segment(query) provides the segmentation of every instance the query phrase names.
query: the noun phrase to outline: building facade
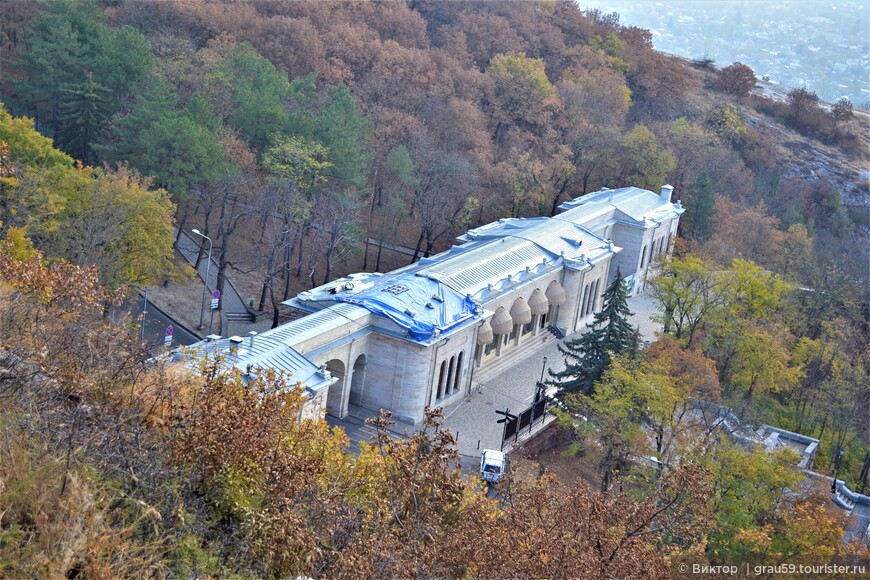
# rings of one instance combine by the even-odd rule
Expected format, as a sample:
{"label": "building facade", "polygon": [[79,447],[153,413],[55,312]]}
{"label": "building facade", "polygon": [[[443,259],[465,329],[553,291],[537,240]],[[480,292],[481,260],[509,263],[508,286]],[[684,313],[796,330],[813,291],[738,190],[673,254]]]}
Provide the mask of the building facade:
{"label": "building facade", "polygon": [[425,407],[450,405],[468,394],[474,381],[483,381],[553,339],[582,330],[602,306],[602,293],[619,269],[634,293],[642,291],[656,256],[670,252],[683,208],[671,200],[673,188],[666,185],[657,193],[637,188],[604,189],[562,204],[554,217],[504,219],[466,232],[450,250],[386,274],[370,273],[354,274],[300,294],[286,303],[309,314],[255,337],[223,339],[200,343],[194,347],[220,352],[235,349],[228,359],[246,373],[269,367],[286,370],[310,392],[309,413],[325,412],[340,418],[360,409],[367,413],[385,408],[401,421],[414,424],[422,420]]}

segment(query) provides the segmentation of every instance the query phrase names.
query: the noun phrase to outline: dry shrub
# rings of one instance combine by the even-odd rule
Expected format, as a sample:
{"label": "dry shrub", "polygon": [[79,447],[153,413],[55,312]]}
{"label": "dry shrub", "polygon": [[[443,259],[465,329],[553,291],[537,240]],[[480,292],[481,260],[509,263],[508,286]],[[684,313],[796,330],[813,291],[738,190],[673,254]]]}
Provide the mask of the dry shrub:
{"label": "dry shrub", "polygon": [[0,254],[0,438],[0,577],[35,576],[49,578],[82,575],[92,578],[165,576],[165,563],[175,538],[184,533],[173,529],[172,511],[179,502],[175,474],[165,469],[168,446],[160,429],[174,412],[175,391],[185,384],[168,380],[162,365],[148,364],[133,327],[104,316],[120,296],[99,285],[97,271],[62,263],[46,264],[37,252],[24,259],[14,259],[7,243]]}
{"label": "dry shrub", "polygon": [[143,577],[162,577],[166,575],[160,541],[141,542],[136,539],[138,527],[159,521],[160,513],[143,503],[129,500],[94,483],[86,469],[68,469],[65,459],[47,451],[45,444],[39,445],[13,426],[8,425],[2,429],[3,440],[0,449],[0,576],[54,578],[82,576],[89,578]]}

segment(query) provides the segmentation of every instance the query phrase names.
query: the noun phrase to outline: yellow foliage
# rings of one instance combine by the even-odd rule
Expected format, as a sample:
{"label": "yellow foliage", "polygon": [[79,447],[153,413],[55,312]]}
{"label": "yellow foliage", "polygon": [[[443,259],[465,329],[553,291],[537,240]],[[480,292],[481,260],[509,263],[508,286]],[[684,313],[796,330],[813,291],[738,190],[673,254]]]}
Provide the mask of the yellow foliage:
{"label": "yellow foliage", "polygon": [[39,253],[33,246],[32,242],[26,237],[26,228],[12,227],[8,229],[6,237],[6,251],[11,259],[18,261],[27,261],[37,259]]}

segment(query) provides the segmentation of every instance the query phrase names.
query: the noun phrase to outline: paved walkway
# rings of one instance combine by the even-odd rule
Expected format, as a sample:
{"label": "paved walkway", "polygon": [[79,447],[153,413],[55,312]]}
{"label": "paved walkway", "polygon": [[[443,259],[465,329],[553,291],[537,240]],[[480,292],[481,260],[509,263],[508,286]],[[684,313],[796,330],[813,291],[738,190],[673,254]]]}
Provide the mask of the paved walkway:
{"label": "paved walkway", "polygon": [[843,539],[844,543],[851,540],[858,540],[865,539],[870,540],[870,506],[862,504],[857,504],[850,515],[849,524]]}
{"label": "paved walkway", "polygon": [[166,329],[171,324],[173,328],[173,346],[188,346],[200,340],[200,337],[187,328],[183,324],[171,317],[150,301],[145,305],[143,294],[137,294],[135,302],[135,309],[133,316],[141,316],[144,308],[145,313],[141,335],[148,344],[159,349],[164,343]]}
{"label": "paved walkway", "polygon": [[[248,314],[248,310],[242,298],[230,280],[226,277],[220,306],[225,313]],[[199,237],[195,238],[183,230],[176,247],[191,265],[195,265],[201,242],[205,243],[207,251],[208,242]],[[207,268],[209,280],[207,286],[210,293],[217,285],[218,265],[215,259],[215,252],[213,247],[211,265],[209,269],[206,258],[200,262],[198,272],[201,279],[205,279]],[[211,297],[208,295],[206,307],[208,308]],[[210,315],[206,311],[206,316]]]}
{"label": "paved walkway", "polygon": [[[545,343],[540,350],[533,352],[484,384],[473,380],[473,394],[461,402],[445,409],[446,420],[444,425],[459,435],[457,446],[464,463],[478,460],[481,449],[487,448],[498,449],[500,446],[503,426],[495,421],[501,418],[495,411],[510,408],[512,412],[521,411],[530,405],[535,392],[536,382],[540,380],[545,356],[547,360],[546,368],[558,371],[564,370],[564,358],[557,348],[558,341],[552,340]],[[660,326],[650,320],[650,316],[656,312],[652,299],[642,294],[628,299],[629,307],[634,314],[632,324],[639,327],[643,341],[653,341]],[[569,339],[578,335],[565,337]]]}

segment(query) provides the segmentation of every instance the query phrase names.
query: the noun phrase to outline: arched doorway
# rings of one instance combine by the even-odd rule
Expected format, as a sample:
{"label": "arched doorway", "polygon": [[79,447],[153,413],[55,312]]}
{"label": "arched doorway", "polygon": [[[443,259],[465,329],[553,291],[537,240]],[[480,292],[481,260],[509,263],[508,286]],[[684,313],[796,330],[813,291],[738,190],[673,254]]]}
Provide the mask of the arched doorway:
{"label": "arched doorway", "polygon": [[342,409],[343,395],[345,387],[345,365],[343,361],[336,359],[332,359],[326,363],[326,369],[334,377],[338,379],[335,383],[330,386],[327,395],[327,403],[326,410],[327,414],[341,419],[347,413]]}
{"label": "arched doorway", "polygon": [[362,406],[364,386],[365,384],[366,357],[363,353],[357,357],[353,366],[351,378],[350,395],[350,405]]}

